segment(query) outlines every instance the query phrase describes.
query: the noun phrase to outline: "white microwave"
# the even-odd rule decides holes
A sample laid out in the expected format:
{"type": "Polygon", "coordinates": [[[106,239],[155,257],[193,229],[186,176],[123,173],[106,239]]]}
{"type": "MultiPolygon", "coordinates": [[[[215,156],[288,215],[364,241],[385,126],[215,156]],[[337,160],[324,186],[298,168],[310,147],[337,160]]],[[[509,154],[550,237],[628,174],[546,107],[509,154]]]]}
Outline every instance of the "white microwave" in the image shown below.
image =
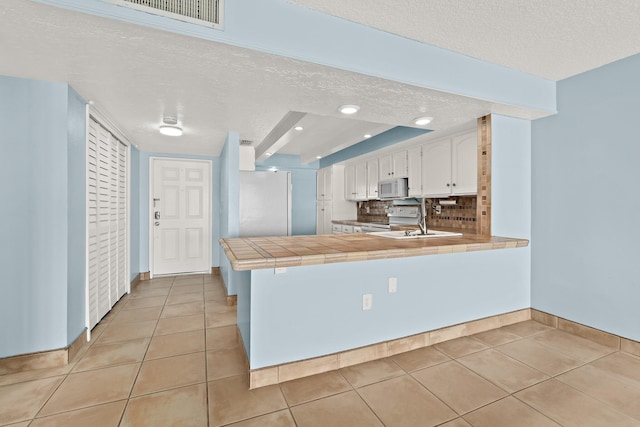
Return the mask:
{"type": "Polygon", "coordinates": [[[408,197],[408,178],[394,178],[391,179],[379,181],[378,186],[378,197],[381,199],[391,199],[404,198],[408,197]]]}

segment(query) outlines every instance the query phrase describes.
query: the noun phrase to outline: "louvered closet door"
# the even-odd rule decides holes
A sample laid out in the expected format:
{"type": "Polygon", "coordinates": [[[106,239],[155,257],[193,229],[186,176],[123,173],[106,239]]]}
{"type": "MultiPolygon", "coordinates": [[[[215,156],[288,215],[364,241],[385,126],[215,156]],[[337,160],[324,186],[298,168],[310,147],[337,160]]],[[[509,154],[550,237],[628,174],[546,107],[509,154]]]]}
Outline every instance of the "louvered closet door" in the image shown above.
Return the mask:
{"type": "Polygon", "coordinates": [[[88,244],[87,288],[88,300],[87,315],[89,328],[93,328],[99,321],[126,292],[127,286],[127,158],[128,148],[91,117],[89,124],[87,158],[88,244]]]}
{"type": "Polygon", "coordinates": [[[110,151],[110,183],[109,228],[109,267],[110,289],[110,304],[112,305],[119,299],[118,290],[119,267],[118,258],[118,192],[119,188],[118,183],[118,148],[119,142],[111,136],[109,141],[110,151]]]}
{"type": "Polygon", "coordinates": [[[110,235],[111,191],[111,170],[110,135],[101,125],[98,130],[98,228],[97,233],[98,255],[98,315],[100,320],[111,308],[110,293],[110,235]]]}
{"type": "Polygon", "coordinates": [[[118,142],[118,223],[117,227],[118,254],[117,261],[119,266],[117,279],[118,299],[126,293],[128,280],[127,274],[128,246],[127,229],[128,231],[127,208],[127,189],[128,147],[122,143],[118,142]]]}
{"type": "Polygon", "coordinates": [[[88,127],[87,156],[87,212],[88,216],[87,221],[88,242],[87,271],[87,313],[89,327],[93,328],[101,318],[98,314],[98,271],[99,267],[98,256],[98,186],[97,180],[98,160],[97,148],[98,142],[98,132],[99,126],[94,120],[89,120],[88,127]]]}

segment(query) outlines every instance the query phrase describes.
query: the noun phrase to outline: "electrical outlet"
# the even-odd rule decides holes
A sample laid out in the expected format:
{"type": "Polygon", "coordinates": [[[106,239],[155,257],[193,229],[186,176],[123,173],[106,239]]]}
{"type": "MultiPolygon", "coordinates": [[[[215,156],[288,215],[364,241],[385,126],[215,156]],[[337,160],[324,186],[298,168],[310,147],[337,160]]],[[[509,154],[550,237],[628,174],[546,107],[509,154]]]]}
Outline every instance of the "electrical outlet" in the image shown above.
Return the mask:
{"type": "Polygon", "coordinates": [[[441,215],[442,211],[442,207],[438,205],[439,206],[435,206],[435,211],[437,215],[441,215]]]}
{"type": "Polygon", "coordinates": [[[390,277],[388,281],[388,293],[396,293],[397,291],[397,278],[393,277],[390,277]]]}
{"type": "Polygon", "coordinates": [[[363,294],[362,301],[362,310],[370,310],[372,307],[372,294],[363,294]]]}

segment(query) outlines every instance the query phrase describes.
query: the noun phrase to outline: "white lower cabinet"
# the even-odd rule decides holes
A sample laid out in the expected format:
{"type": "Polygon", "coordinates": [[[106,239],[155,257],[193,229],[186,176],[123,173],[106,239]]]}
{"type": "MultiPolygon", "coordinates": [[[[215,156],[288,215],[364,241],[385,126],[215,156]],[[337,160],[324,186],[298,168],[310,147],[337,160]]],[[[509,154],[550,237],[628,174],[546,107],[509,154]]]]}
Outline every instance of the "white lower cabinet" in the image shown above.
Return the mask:
{"type": "Polygon", "coordinates": [[[362,227],[358,225],[348,225],[342,224],[338,222],[334,222],[331,227],[332,233],[333,234],[345,234],[362,233],[362,227]]]}

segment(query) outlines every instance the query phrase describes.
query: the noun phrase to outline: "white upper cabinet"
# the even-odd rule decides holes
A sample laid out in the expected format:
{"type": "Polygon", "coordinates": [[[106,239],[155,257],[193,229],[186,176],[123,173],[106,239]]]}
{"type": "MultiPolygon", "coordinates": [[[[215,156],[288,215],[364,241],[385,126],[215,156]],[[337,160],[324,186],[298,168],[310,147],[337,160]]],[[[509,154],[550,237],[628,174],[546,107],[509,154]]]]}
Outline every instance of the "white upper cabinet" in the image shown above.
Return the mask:
{"type": "Polygon", "coordinates": [[[351,164],[345,166],[345,199],[355,201],[360,201],[367,200],[367,162],[359,162],[361,163],[351,164]]]}
{"type": "Polygon", "coordinates": [[[422,147],[422,189],[423,194],[433,197],[448,197],[451,193],[451,142],[450,138],[446,138],[428,143],[422,147]]]}
{"type": "Polygon", "coordinates": [[[355,165],[355,200],[361,201],[363,200],[367,200],[367,162],[361,162],[356,164],[355,165]]]}
{"type": "Polygon", "coordinates": [[[428,197],[446,197],[454,195],[468,195],[477,193],[477,133],[474,131],[428,143],[422,146],[422,194],[428,197]]]}
{"type": "Polygon", "coordinates": [[[412,197],[420,196],[422,193],[422,146],[417,146],[408,150],[408,195],[412,197]]]}
{"type": "MultiPolygon", "coordinates": [[[[378,200],[378,181],[396,178],[408,178],[408,196],[413,197],[427,197],[434,198],[477,194],[477,130],[470,131],[415,144],[406,149],[380,155],[379,157],[356,161],[347,165],[344,170],[345,174],[344,197],[351,201],[378,200]]],[[[318,189],[318,200],[331,200],[330,198],[320,199],[321,190],[318,189]]],[[[334,183],[334,201],[336,191],[334,183]]],[[[319,172],[319,186],[321,180],[319,172]]]]}
{"type": "Polygon", "coordinates": [[[399,152],[393,153],[392,157],[393,159],[393,177],[396,178],[408,177],[408,154],[407,149],[399,152]]]}
{"type": "Polygon", "coordinates": [[[356,200],[356,174],[355,165],[346,165],[344,170],[345,176],[344,178],[345,182],[345,200],[356,200]]]}
{"type": "Polygon", "coordinates": [[[383,180],[392,178],[393,164],[393,159],[391,154],[380,157],[378,160],[379,180],[383,180]]]}
{"type": "Polygon", "coordinates": [[[477,180],[478,144],[476,131],[452,137],[452,193],[455,195],[477,194],[477,180]]]}
{"type": "Polygon", "coordinates": [[[328,200],[332,200],[333,194],[333,181],[332,176],[333,172],[332,167],[326,167],[328,168],[319,169],[317,173],[317,200],[321,201],[328,200]]]}
{"type": "Polygon", "coordinates": [[[408,169],[407,150],[401,151],[386,155],[379,158],[379,179],[382,180],[394,178],[402,178],[408,176],[408,169]]]}
{"type": "Polygon", "coordinates": [[[378,165],[378,159],[371,159],[366,162],[367,174],[367,188],[366,193],[367,199],[372,200],[378,199],[378,182],[379,178],[378,165]]]}

